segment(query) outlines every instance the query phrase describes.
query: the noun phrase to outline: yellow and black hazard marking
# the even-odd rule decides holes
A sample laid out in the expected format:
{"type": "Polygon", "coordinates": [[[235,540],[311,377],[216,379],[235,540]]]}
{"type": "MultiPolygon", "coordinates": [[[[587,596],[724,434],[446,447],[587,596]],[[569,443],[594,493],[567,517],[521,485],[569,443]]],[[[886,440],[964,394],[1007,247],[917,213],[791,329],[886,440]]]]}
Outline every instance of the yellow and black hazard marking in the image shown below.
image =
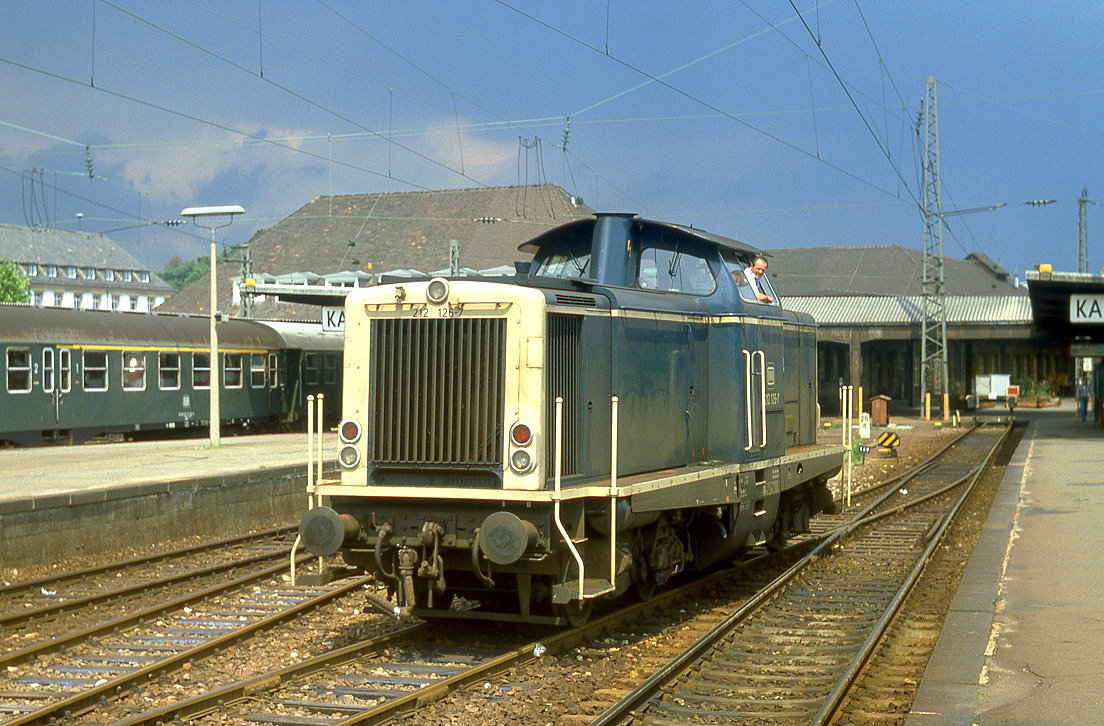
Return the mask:
{"type": "Polygon", "coordinates": [[[893,432],[885,432],[880,435],[878,439],[878,445],[887,448],[896,448],[900,443],[900,439],[899,435],[893,432]]]}

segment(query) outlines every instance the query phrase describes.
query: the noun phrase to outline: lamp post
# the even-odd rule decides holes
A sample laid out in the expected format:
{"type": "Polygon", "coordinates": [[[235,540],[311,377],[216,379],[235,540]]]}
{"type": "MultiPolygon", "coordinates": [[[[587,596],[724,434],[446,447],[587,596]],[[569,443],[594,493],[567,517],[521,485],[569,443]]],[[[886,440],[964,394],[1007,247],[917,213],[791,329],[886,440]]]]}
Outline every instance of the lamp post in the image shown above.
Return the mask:
{"type": "Polygon", "coordinates": [[[209,343],[209,434],[211,446],[220,446],[220,409],[219,405],[220,381],[220,367],[218,361],[218,346],[216,322],[217,293],[216,280],[216,230],[230,225],[236,215],[244,214],[242,206],[232,205],[230,206],[190,207],[181,211],[180,216],[190,217],[197,227],[211,230],[210,253],[210,303],[209,316],[210,324],[209,343]],[[225,216],[228,220],[224,224],[212,225],[201,224],[200,219],[216,218],[225,216]]]}

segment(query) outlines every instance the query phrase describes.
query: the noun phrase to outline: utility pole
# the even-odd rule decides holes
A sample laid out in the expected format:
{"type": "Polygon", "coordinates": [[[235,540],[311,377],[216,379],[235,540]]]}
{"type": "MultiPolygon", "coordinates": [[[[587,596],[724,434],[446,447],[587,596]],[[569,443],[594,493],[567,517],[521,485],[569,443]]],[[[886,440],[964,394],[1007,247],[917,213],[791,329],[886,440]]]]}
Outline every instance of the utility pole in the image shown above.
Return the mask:
{"type": "Polygon", "coordinates": [[[460,268],[459,251],[459,240],[455,239],[450,239],[449,244],[449,276],[458,276],[460,268]]]}
{"type": "Polygon", "coordinates": [[[1089,273],[1088,258],[1087,217],[1087,204],[1100,204],[1095,200],[1087,198],[1087,188],[1083,188],[1081,195],[1078,200],[1078,273],[1089,273]]]}
{"type": "Polygon", "coordinates": [[[937,85],[936,77],[928,77],[925,99],[922,110],[923,155],[922,162],[923,190],[922,200],[923,230],[921,356],[920,385],[921,404],[926,393],[943,394],[948,393],[948,369],[946,335],[946,298],[944,269],[943,222],[940,176],[937,85]]]}

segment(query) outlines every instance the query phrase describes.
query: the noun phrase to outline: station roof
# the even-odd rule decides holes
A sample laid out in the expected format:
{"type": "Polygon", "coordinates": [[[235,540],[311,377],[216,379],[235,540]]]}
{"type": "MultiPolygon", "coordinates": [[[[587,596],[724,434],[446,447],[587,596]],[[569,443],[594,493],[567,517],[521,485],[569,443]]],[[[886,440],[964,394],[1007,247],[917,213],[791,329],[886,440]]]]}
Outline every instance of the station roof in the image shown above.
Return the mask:
{"type": "MultiPolygon", "coordinates": [[[[768,259],[771,278],[780,294],[786,297],[814,295],[873,295],[878,296],[919,295],[923,294],[923,257],[921,251],[897,245],[792,248],[771,250],[768,259]]],[[[944,257],[945,292],[949,295],[987,296],[992,295],[1026,295],[1026,289],[991,259],[980,253],[970,253],[964,258],[944,257]]]]}
{"type": "MultiPolygon", "coordinates": [[[[821,326],[862,327],[866,326],[919,325],[923,318],[923,299],[920,295],[900,296],[782,296],[783,308],[810,314],[821,326]]],[[[947,295],[945,308],[948,325],[1031,325],[1032,311],[1028,298],[1022,295],[979,296],[947,295]]]]}
{"type": "Polygon", "coordinates": [[[1071,297],[1075,295],[1090,295],[1104,297],[1104,275],[1083,273],[1027,271],[1027,279],[1030,299],[1036,325],[1043,334],[1052,339],[1070,341],[1081,338],[1094,342],[1104,342],[1104,318],[1099,322],[1071,322],[1071,297]]]}

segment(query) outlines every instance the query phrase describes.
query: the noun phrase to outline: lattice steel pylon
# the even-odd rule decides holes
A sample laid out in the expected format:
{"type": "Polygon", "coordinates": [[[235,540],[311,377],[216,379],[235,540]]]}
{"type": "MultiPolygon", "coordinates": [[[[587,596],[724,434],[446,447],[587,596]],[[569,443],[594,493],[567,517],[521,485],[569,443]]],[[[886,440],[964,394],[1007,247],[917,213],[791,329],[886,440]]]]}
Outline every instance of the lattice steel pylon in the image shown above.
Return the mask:
{"type": "Polygon", "coordinates": [[[944,270],[943,221],[940,180],[937,83],[935,77],[928,77],[925,100],[922,109],[923,154],[922,161],[923,191],[922,199],[923,231],[923,255],[920,392],[921,398],[930,391],[934,397],[948,392],[948,368],[946,334],[946,299],[944,270]]]}
{"type": "Polygon", "coordinates": [[[1095,205],[1100,203],[1096,200],[1087,198],[1087,188],[1083,188],[1081,195],[1077,200],[1079,205],[1078,212],[1078,273],[1089,273],[1088,252],[1087,217],[1087,205],[1091,204],[1095,205]]]}

